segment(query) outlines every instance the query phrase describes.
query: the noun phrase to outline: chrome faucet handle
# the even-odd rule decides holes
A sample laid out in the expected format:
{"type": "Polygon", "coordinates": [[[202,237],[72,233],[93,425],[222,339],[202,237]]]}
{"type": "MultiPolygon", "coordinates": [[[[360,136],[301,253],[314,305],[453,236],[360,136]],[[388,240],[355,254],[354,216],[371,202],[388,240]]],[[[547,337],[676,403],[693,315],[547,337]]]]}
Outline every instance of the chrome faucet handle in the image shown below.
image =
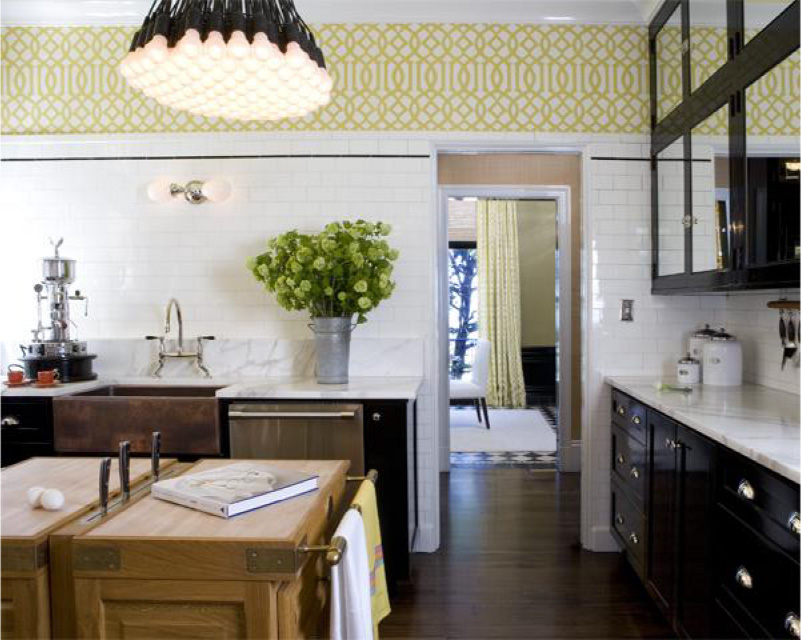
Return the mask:
{"type": "Polygon", "coordinates": [[[198,336],[196,340],[196,355],[195,362],[199,370],[204,374],[206,378],[212,378],[211,373],[204,363],[203,358],[204,356],[203,341],[210,340],[215,340],[215,336],[211,335],[204,336],[198,336]]]}

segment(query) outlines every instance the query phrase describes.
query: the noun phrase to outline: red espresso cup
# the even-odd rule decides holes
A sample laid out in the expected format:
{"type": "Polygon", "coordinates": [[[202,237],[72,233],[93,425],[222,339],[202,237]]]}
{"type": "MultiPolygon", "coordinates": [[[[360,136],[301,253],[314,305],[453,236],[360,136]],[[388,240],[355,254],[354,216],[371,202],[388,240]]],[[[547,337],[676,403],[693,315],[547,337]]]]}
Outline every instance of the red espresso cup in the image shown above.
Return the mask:
{"type": "Polygon", "coordinates": [[[24,380],[24,372],[22,366],[15,364],[9,366],[7,373],[7,380],[9,383],[16,384],[22,383],[24,380]]]}
{"type": "Polygon", "coordinates": [[[50,385],[56,382],[59,378],[59,374],[57,370],[44,370],[37,373],[37,380],[39,384],[46,385],[50,385]]]}

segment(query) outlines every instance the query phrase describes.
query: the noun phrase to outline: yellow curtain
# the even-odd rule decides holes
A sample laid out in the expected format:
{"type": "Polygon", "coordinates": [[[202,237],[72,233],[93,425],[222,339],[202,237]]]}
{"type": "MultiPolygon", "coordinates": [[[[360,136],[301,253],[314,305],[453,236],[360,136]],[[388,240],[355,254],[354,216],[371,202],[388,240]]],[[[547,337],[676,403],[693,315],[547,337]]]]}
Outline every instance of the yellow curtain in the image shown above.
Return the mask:
{"type": "Polygon", "coordinates": [[[479,335],[492,343],[487,401],[491,405],[517,408],[525,407],[525,390],[522,367],[521,350],[521,321],[518,234],[516,201],[479,200],[477,212],[477,250],[479,301],[479,335]]]}

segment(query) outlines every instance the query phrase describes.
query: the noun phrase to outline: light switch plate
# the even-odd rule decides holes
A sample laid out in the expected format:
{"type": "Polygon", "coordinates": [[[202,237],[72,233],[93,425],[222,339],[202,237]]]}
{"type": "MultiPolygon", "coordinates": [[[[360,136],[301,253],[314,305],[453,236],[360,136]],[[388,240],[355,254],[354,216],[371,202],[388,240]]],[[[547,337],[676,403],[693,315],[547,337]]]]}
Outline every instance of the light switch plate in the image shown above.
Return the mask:
{"type": "Polygon", "coordinates": [[[624,322],[633,322],[633,310],[634,300],[630,299],[621,299],[621,305],[620,320],[624,322]]]}

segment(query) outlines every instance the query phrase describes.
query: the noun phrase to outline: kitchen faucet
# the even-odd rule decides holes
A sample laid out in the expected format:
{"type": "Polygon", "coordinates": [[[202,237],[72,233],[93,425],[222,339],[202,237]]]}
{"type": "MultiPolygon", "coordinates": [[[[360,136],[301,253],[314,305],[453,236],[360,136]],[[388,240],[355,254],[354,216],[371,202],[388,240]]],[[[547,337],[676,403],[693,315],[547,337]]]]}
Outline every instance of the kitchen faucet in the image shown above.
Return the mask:
{"type": "Polygon", "coordinates": [[[197,367],[207,378],[211,378],[211,374],[203,361],[203,341],[214,340],[215,336],[200,336],[196,338],[196,349],[192,352],[184,352],[183,341],[183,322],[181,308],[177,299],[172,297],[167,304],[165,322],[164,335],[158,336],[149,335],[144,338],[148,340],[155,340],[159,341],[158,361],[154,370],[151,375],[159,379],[167,358],[193,358],[197,367]],[[171,331],[171,314],[174,306],[176,314],[178,329],[177,347],[175,351],[167,352],[165,340],[171,331]]]}
{"type": "Polygon", "coordinates": [[[176,355],[180,356],[183,352],[183,325],[181,309],[180,305],[177,299],[173,297],[169,300],[166,311],[165,329],[164,330],[165,336],[170,334],[171,328],[171,311],[173,307],[175,307],[178,325],[178,346],[176,355]]]}

